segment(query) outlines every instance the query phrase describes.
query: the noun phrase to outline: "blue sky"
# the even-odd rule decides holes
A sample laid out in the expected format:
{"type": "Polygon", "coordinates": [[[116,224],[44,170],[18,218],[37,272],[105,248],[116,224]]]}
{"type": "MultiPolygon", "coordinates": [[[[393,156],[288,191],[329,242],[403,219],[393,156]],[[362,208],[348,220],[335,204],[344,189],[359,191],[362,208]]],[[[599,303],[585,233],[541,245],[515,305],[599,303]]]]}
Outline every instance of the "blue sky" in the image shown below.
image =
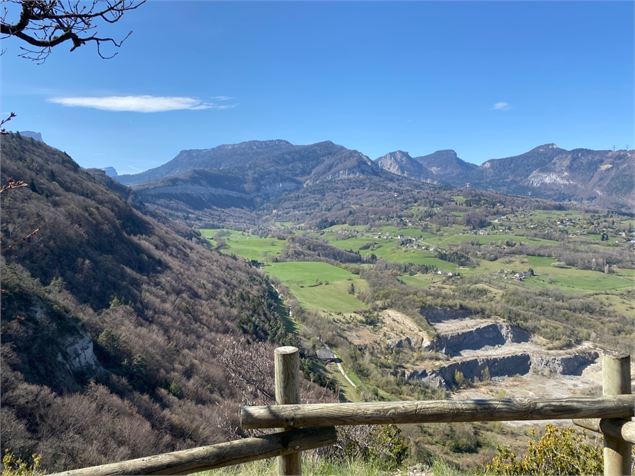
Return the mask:
{"type": "Polygon", "coordinates": [[[141,171],[171,160],[180,149],[201,148],[253,139],[286,139],[297,144],[329,140],[358,150],[373,158],[398,148],[419,156],[443,148],[454,148],[463,159],[474,162],[521,153],[540,144],[554,142],[564,148],[587,147],[591,148],[634,147],[633,2],[541,2],[265,3],[153,1],[128,14],[118,25],[106,25],[100,33],[122,36],[130,29],[135,31],[113,60],[100,60],[91,44],[69,53],[67,46],[58,47],[42,66],[17,57],[17,41],[3,40],[1,112],[16,111],[11,129],[40,131],[48,143],[68,152],[83,167],[115,166],[121,174],[141,171]]]}

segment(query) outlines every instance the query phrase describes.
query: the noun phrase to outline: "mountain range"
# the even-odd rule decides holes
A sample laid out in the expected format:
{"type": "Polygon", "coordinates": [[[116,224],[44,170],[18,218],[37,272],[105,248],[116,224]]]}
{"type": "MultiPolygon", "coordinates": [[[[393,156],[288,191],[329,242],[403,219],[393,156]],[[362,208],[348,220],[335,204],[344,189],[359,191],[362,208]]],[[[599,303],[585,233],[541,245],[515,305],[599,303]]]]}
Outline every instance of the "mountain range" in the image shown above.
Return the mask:
{"type": "Polygon", "coordinates": [[[432,186],[469,187],[501,193],[563,201],[575,201],[603,208],[630,210],[635,204],[635,152],[631,150],[617,150],[563,149],[553,144],[541,145],[521,155],[489,160],[479,166],[461,159],[454,150],[440,150],[425,156],[413,157],[400,149],[373,160],[359,152],[328,141],[307,145],[295,145],[283,140],[251,141],[205,149],[183,150],[173,159],[158,167],[139,174],[118,176],[116,180],[135,189],[141,200],[168,208],[184,207],[194,212],[211,208],[255,208],[289,193],[320,183],[365,177],[382,180],[404,179],[403,186],[407,187],[416,181],[432,186]]]}
{"type": "Polygon", "coordinates": [[[509,194],[533,196],[561,201],[577,201],[590,203],[605,207],[628,207],[634,205],[635,163],[635,152],[623,150],[616,151],[583,149],[565,150],[553,144],[545,144],[520,155],[506,158],[488,160],[479,166],[462,160],[454,150],[441,150],[428,155],[414,158],[404,151],[392,152],[378,159],[377,164],[385,170],[398,175],[426,182],[462,187],[467,186],[509,194]]]}

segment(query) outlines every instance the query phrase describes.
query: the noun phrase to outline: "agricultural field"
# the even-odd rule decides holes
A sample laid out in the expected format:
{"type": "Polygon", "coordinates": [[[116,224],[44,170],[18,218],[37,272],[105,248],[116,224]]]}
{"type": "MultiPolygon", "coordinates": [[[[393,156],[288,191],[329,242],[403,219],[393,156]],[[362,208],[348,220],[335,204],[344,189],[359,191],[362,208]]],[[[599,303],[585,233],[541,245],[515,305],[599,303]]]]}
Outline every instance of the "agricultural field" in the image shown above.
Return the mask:
{"type": "Polygon", "coordinates": [[[240,231],[201,229],[201,234],[224,253],[236,255],[246,260],[264,263],[264,271],[270,276],[280,281],[305,308],[313,310],[337,313],[358,311],[365,309],[366,305],[355,296],[355,292],[367,289],[367,284],[357,276],[344,268],[324,262],[296,261],[275,262],[286,246],[286,240],[258,236],[240,231]]]}
{"type": "Polygon", "coordinates": [[[223,253],[236,255],[248,260],[253,260],[261,262],[270,262],[277,256],[281,254],[286,244],[285,240],[275,239],[277,238],[262,237],[240,231],[221,229],[200,229],[202,236],[209,240],[212,245],[219,247],[223,253]]]}
{"type": "MultiPolygon", "coordinates": [[[[276,224],[268,234],[260,232],[260,236],[233,230],[200,230],[220,251],[261,263],[264,272],[281,283],[304,309],[329,315],[336,313],[357,313],[378,305],[373,297],[381,297],[380,305],[409,288],[414,295],[443,296],[449,301],[472,306],[507,309],[505,302],[521,293],[526,301],[521,309],[526,320],[537,304],[529,298],[532,294],[559,293],[567,299],[589,299],[602,305],[612,326],[631,310],[635,273],[632,255],[634,221],[627,217],[594,215],[575,210],[519,210],[515,213],[492,218],[486,226],[476,230],[456,222],[445,225],[400,226],[387,224],[369,225],[334,225],[320,230],[304,229],[290,222],[276,224]],[[284,255],[293,236],[304,236],[337,250],[359,255],[360,264],[339,262],[333,257],[316,255],[310,260],[292,260],[284,255]],[[380,263],[390,267],[378,277],[371,272],[380,263]],[[397,283],[407,288],[391,290],[397,283]],[[620,263],[622,255],[631,261],[620,263]]],[[[559,323],[557,331],[545,330],[545,338],[581,331],[559,323]]],[[[537,317],[542,314],[536,307],[537,317]]]]}
{"type": "Polygon", "coordinates": [[[264,269],[271,276],[279,280],[289,289],[302,305],[308,309],[337,313],[355,312],[366,308],[366,305],[355,296],[355,292],[367,288],[366,284],[362,279],[343,268],[322,262],[280,262],[266,265],[264,269]]]}

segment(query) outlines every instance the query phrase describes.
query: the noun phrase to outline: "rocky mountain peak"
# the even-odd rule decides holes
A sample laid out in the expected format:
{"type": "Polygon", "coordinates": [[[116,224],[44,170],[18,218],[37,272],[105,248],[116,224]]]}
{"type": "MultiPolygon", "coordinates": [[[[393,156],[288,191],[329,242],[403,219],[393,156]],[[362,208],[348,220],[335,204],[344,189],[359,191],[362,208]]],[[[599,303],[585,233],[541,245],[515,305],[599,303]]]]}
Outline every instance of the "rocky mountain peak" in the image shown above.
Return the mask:
{"type": "Polygon", "coordinates": [[[118,176],[118,172],[117,171],[114,167],[110,166],[108,167],[103,168],[103,170],[107,176],[113,178],[118,176]]]}
{"type": "Polygon", "coordinates": [[[40,142],[44,142],[42,136],[43,135],[39,132],[31,131],[19,131],[19,134],[24,137],[31,138],[40,142]]]}
{"type": "Polygon", "coordinates": [[[547,143],[534,148],[532,151],[548,151],[556,149],[558,149],[558,146],[554,143],[547,143]]]}
{"type": "Polygon", "coordinates": [[[458,155],[456,151],[452,149],[443,149],[441,150],[435,151],[432,155],[433,155],[440,159],[457,159],[458,155]]]}
{"type": "Polygon", "coordinates": [[[393,174],[421,180],[428,180],[432,177],[432,173],[421,164],[414,159],[406,151],[398,150],[389,153],[377,159],[376,164],[383,169],[393,174]]]}
{"type": "Polygon", "coordinates": [[[428,155],[417,157],[413,159],[426,168],[442,181],[455,185],[464,185],[472,181],[472,175],[477,166],[467,162],[458,157],[457,151],[450,149],[445,149],[436,151],[428,155]]]}
{"type": "Polygon", "coordinates": [[[259,150],[283,146],[292,146],[292,144],[285,140],[276,139],[272,140],[254,140],[242,142],[235,144],[223,144],[216,147],[216,149],[221,150],[233,150],[238,149],[255,150],[259,150]]]}

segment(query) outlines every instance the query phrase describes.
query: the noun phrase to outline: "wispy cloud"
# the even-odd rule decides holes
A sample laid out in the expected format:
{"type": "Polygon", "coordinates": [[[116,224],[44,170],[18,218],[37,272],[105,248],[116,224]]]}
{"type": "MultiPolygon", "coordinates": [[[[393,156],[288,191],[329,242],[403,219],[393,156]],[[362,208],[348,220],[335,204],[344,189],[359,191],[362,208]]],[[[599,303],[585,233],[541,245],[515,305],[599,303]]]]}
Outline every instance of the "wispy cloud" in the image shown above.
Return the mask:
{"type": "Polygon", "coordinates": [[[207,101],[191,97],[165,96],[136,95],[134,96],[78,96],[56,97],[48,98],[49,102],[69,107],[82,107],[108,111],[150,113],[181,110],[229,109],[236,106],[227,102],[232,98],[219,96],[207,101]]]}
{"type": "Polygon", "coordinates": [[[501,101],[493,104],[492,109],[494,110],[503,111],[511,109],[511,104],[507,102],[501,101]]]}

